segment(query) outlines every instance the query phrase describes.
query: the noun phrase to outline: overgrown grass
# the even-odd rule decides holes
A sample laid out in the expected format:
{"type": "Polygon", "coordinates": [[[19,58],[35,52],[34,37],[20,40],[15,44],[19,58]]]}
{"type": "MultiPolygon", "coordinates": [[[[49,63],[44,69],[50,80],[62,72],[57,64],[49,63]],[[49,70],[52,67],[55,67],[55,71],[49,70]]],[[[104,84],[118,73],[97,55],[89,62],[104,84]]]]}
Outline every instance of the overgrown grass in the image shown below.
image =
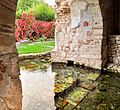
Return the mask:
{"type": "Polygon", "coordinates": [[[41,53],[45,52],[50,51],[54,48],[55,44],[55,42],[53,41],[45,41],[41,42],[38,42],[26,44],[21,44],[17,45],[18,52],[19,54],[23,54],[36,53],[41,53]]]}

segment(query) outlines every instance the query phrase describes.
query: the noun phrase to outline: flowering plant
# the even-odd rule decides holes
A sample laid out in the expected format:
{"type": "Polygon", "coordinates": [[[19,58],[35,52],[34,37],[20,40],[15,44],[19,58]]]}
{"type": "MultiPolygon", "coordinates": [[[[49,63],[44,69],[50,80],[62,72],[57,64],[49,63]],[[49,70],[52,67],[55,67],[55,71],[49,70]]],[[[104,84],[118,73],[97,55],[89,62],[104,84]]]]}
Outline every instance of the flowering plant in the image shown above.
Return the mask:
{"type": "Polygon", "coordinates": [[[33,13],[31,10],[30,14],[23,13],[20,18],[21,19],[17,19],[16,22],[16,28],[17,26],[16,31],[16,39],[18,42],[22,39],[23,40],[27,39],[34,40],[39,38],[40,37],[45,36],[47,38],[51,38],[49,37],[54,36],[54,27],[55,29],[54,23],[53,21],[49,22],[46,22],[37,20],[36,21],[33,13]]]}

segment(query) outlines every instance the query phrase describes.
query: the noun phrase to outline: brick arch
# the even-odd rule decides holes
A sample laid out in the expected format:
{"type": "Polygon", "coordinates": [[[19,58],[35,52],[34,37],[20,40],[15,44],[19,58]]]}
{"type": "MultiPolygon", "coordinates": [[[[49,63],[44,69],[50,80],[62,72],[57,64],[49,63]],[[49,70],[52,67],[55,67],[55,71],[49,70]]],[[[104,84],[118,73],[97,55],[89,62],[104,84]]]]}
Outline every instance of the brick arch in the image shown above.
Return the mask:
{"type": "Polygon", "coordinates": [[[5,100],[1,103],[0,104],[0,110],[2,109],[9,110],[20,110],[22,109],[21,106],[22,97],[21,92],[21,83],[19,79],[19,72],[18,59],[18,55],[15,43],[15,28],[14,30],[15,24],[15,18],[16,12],[17,0],[1,0],[0,3],[0,101],[3,100],[5,100]]]}

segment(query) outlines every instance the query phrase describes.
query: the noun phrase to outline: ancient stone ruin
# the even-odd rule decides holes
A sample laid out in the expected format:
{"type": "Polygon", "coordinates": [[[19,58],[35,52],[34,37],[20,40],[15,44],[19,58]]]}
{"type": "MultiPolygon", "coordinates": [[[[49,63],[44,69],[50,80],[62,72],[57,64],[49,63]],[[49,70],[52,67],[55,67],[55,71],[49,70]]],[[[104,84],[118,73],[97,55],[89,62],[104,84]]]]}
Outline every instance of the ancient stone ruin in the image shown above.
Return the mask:
{"type": "MultiPolygon", "coordinates": [[[[56,33],[55,31],[56,37],[56,49],[52,52],[52,56],[53,62],[64,62],[66,63],[70,61],[95,68],[99,68],[100,69],[108,63],[112,63],[120,66],[120,8],[119,10],[120,4],[120,0],[56,0],[57,5],[56,8],[56,33]]],[[[18,52],[17,54],[15,43],[15,17],[17,2],[17,0],[1,0],[0,3],[0,110],[21,110],[21,104],[22,98],[21,91],[21,87],[19,79],[18,52]]]]}
{"type": "Polygon", "coordinates": [[[21,83],[19,79],[19,73],[18,58],[18,54],[16,50],[15,43],[15,23],[15,17],[17,2],[17,0],[1,0],[0,3],[0,110],[21,110],[22,99],[21,88],[21,83]]]}
{"type": "Polygon", "coordinates": [[[111,63],[118,65],[120,65],[120,11],[119,6],[120,8],[120,4],[119,0],[114,0],[116,1],[110,0],[56,0],[57,5],[56,10],[56,33],[55,31],[56,37],[56,47],[54,51],[52,53],[53,62],[64,62],[66,63],[72,60],[75,64],[78,63],[81,65],[85,65],[91,67],[100,69],[106,65],[106,64],[111,63]]]}

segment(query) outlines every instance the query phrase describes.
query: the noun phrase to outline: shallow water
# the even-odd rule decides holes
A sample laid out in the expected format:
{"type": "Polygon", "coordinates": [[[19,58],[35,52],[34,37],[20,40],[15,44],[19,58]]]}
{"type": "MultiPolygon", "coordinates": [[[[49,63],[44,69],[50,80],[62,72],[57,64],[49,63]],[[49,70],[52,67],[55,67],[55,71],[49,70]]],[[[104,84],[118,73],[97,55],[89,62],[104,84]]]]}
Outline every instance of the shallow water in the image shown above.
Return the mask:
{"type": "MultiPolygon", "coordinates": [[[[20,78],[22,83],[23,97],[23,110],[55,110],[54,101],[54,77],[55,77],[54,73],[52,73],[51,69],[51,65],[46,63],[45,67],[44,69],[44,65],[42,69],[40,69],[40,67],[37,71],[35,65],[34,67],[34,68],[29,68],[25,69],[25,65],[21,67],[21,72],[20,70],[21,75],[20,78]]],[[[33,67],[32,66],[36,63],[33,62],[33,63],[28,66],[33,67]],[[31,66],[30,66],[31,65],[33,65],[31,66]]]]}
{"type": "Polygon", "coordinates": [[[21,70],[21,74],[20,78],[22,83],[22,87],[23,93],[22,91],[23,97],[23,110],[75,110],[107,110],[111,109],[116,110],[120,110],[120,104],[119,106],[120,100],[120,84],[119,86],[120,80],[120,74],[109,73],[109,72],[102,74],[98,71],[97,70],[78,67],[69,67],[64,64],[60,64],[56,63],[52,64],[49,62],[45,60],[34,59],[32,60],[25,60],[21,62],[20,61],[21,70]]]}

